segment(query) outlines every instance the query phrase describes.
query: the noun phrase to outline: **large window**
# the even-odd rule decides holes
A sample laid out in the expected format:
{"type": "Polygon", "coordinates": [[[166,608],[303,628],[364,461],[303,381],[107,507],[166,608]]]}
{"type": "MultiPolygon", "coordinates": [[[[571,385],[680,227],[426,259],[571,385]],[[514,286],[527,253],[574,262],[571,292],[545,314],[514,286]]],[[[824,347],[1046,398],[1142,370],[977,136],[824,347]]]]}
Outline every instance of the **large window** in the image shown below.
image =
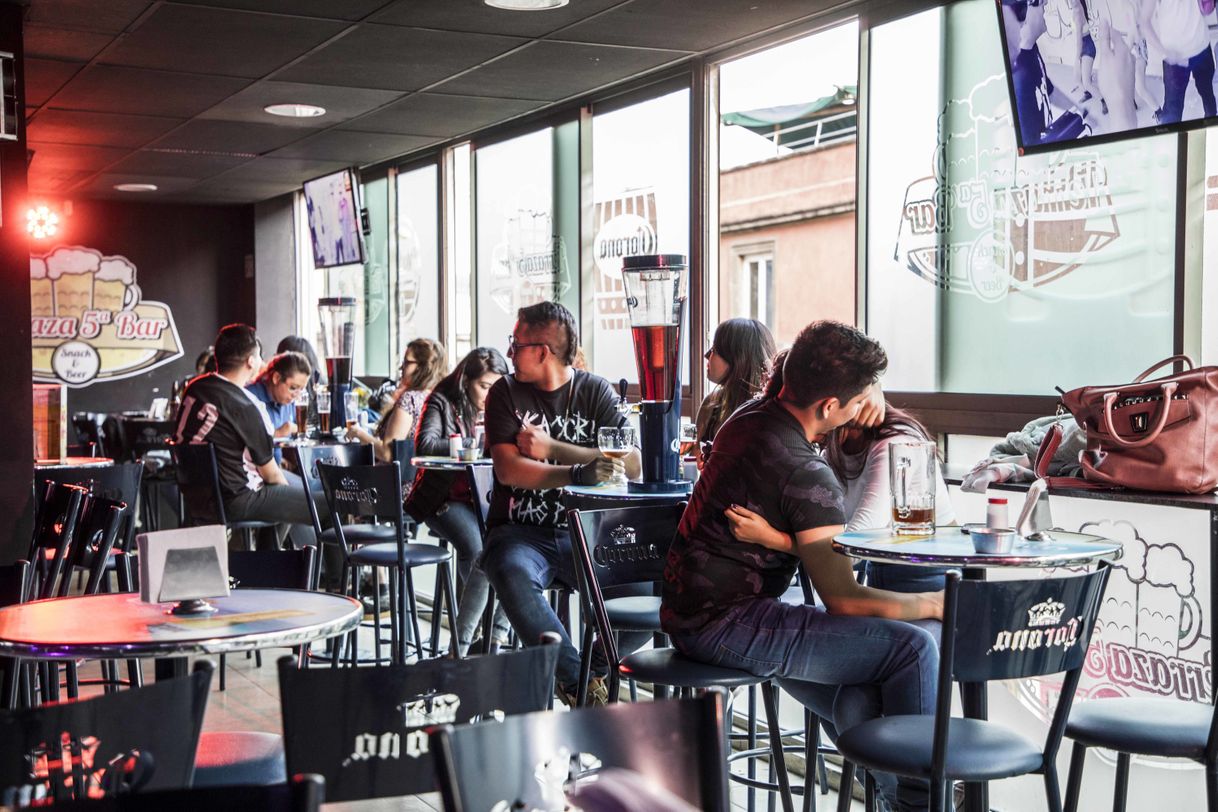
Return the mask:
{"type": "Polygon", "coordinates": [[[519,307],[560,298],[571,287],[570,257],[556,231],[553,192],[553,128],[547,128],[509,140],[475,149],[476,264],[477,343],[504,349],[519,307]]]}
{"type": "Polygon", "coordinates": [[[853,323],[855,316],[855,176],[856,166],[858,25],[853,21],[720,65],[719,70],[719,276],[717,280],[718,320],[748,316],[769,325],[780,345],[789,343],[803,326],[820,317],[853,323]]]}
{"type": "MultiPolygon", "coordinates": [[[[615,382],[621,378],[638,381],[621,278],[623,256],[662,253],[689,255],[689,91],[684,89],[592,117],[593,234],[591,280],[595,310],[590,338],[586,338],[590,361],[597,373],[615,382]]],[[[688,333],[683,344],[688,348],[688,333]]]]}
{"type": "Polygon", "coordinates": [[[993,3],[969,0],[876,27],[871,33],[867,211],[867,329],[889,349],[890,365],[885,384],[890,390],[1042,394],[1090,383],[1125,380],[1173,351],[1177,152],[1175,137],[1141,139],[1026,158],[1017,158],[993,3]]]}
{"type": "Polygon", "coordinates": [[[451,357],[460,359],[473,348],[473,298],[474,294],[472,250],[473,242],[472,206],[471,145],[467,142],[446,151],[444,158],[447,167],[445,197],[447,228],[444,236],[448,260],[444,271],[449,281],[445,303],[445,311],[448,315],[445,339],[451,357]]]}
{"type": "Polygon", "coordinates": [[[393,287],[393,297],[395,320],[394,363],[401,359],[408,343],[418,337],[440,339],[439,296],[440,269],[439,265],[438,168],[433,164],[397,174],[397,250],[396,277],[393,287]]]}

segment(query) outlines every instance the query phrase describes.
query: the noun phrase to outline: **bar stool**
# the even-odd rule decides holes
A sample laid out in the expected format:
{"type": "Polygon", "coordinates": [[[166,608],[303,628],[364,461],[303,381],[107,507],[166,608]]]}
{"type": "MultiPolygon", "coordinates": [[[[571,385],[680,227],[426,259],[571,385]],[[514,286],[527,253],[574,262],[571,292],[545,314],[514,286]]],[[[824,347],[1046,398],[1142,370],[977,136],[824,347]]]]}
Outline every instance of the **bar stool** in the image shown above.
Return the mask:
{"type": "MultiPolygon", "coordinates": [[[[451,630],[456,630],[456,612],[450,573],[451,551],[429,544],[407,543],[400,490],[400,472],[398,463],[341,467],[322,463],[318,469],[334,528],[344,556],[343,581],[346,586],[350,574],[349,594],[358,599],[360,584],[359,572],[361,567],[372,567],[375,577],[374,588],[379,585],[379,569],[389,569],[391,661],[397,663],[405,662],[407,633],[406,618],[410,619],[413,644],[420,660],[425,652],[419,629],[413,571],[417,567],[434,565],[441,569],[440,589],[442,593],[433,599],[443,601],[451,630]],[[387,520],[397,533],[395,541],[353,547],[346,538],[344,516],[387,520]]],[[[376,660],[381,661],[380,612],[375,612],[374,617],[376,660]]],[[[455,657],[457,653],[456,633],[450,635],[450,653],[455,657]]],[[[355,664],[356,652],[354,631],[351,638],[351,664],[355,664]]],[[[335,645],[333,655],[334,662],[338,663],[340,647],[335,645]]],[[[438,656],[438,651],[433,649],[432,656],[438,656]]]]}
{"type": "Polygon", "coordinates": [[[240,535],[246,550],[255,549],[255,535],[258,530],[276,526],[273,522],[253,520],[228,520],[225,511],[214,447],[211,443],[173,444],[170,448],[175,467],[175,473],[182,501],[184,524],[189,527],[217,523],[224,525],[229,530],[240,535]]]}

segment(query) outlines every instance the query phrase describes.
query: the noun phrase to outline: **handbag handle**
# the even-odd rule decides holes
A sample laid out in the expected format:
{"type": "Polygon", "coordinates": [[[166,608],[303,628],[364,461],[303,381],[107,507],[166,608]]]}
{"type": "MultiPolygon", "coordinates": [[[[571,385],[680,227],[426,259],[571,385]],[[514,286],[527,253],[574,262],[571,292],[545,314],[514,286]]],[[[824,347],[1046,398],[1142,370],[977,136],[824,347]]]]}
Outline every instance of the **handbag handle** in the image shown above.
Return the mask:
{"type": "Polygon", "coordinates": [[[1187,364],[1188,369],[1191,370],[1195,367],[1194,363],[1190,357],[1186,355],[1180,354],[1162,360],[1144,371],[1134,379],[1133,383],[1139,383],[1146,379],[1150,374],[1167,365],[1177,362],[1181,362],[1187,364]]]}
{"type": "Polygon", "coordinates": [[[1118,394],[1114,392],[1107,393],[1104,397],[1103,425],[1114,443],[1122,447],[1130,449],[1143,447],[1152,443],[1156,440],[1167,422],[1171,399],[1177,388],[1177,383],[1173,381],[1161,384],[1162,400],[1154,427],[1149,431],[1145,437],[1135,441],[1128,441],[1118,435],[1113,426],[1112,409],[1118,394]]]}

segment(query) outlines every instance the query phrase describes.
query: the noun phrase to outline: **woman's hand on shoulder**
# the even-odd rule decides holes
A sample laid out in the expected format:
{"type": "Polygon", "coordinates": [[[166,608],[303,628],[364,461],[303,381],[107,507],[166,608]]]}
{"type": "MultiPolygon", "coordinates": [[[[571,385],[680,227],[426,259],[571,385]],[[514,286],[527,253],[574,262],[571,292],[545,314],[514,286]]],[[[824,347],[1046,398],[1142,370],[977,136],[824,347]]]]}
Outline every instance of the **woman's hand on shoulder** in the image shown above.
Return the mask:
{"type": "Polygon", "coordinates": [[[781,552],[794,553],[794,545],[791,537],[774,529],[763,516],[742,506],[733,504],[724,511],[732,533],[737,540],[758,545],[781,552]]]}

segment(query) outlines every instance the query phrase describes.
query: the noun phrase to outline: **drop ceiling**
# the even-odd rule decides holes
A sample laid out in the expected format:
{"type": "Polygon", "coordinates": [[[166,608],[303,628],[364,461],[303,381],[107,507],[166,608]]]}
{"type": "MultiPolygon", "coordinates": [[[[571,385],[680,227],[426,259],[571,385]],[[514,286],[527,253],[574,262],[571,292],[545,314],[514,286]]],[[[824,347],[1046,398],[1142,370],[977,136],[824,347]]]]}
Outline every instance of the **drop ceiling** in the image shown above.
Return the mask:
{"type": "Polygon", "coordinates": [[[582,100],[605,88],[655,72],[825,10],[832,0],[571,0],[566,7],[546,12],[510,12],[490,8],[479,0],[30,0],[25,27],[25,73],[31,193],[59,197],[118,198],[117,183],[154,183],[160,190],[144,197],[195,203],[251,203],[289,192],[306,179],[349,165],[368,165],[409,154],[559,104],[582,100]],[[262,112],[265,105],[287,102],[321,105],[329,111],[322,118],[280,119],[262,112]]]}

